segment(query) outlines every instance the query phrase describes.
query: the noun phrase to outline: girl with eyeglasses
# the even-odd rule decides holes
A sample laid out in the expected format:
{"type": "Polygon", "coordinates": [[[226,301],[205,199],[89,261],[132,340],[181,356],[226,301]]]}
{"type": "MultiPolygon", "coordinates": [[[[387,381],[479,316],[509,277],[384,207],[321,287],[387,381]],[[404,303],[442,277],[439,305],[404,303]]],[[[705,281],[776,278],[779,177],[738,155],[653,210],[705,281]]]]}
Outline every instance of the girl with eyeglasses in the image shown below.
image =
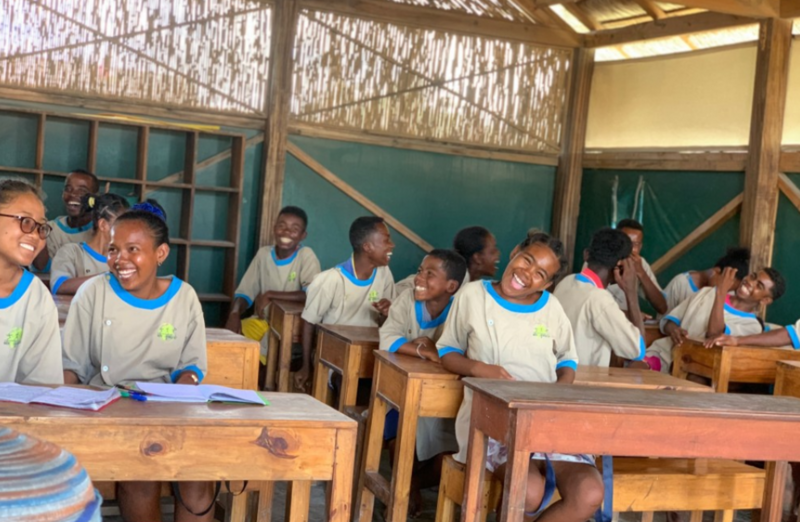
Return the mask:
{"type": "Polygon", "coordinates": [[[45,241],[51,229],[45,218],[45,209],[36,188],[23,181],[11,179],[0,180],[0,382],[14,382],[28,384],[63,384],[61,348],[57,309],[44,284],[25,269],[45,247],[45,241]]]}
{"type": "Polygon", "coordinates": [[[90,278],[108,271],[107,257],[110,240],[110,230],[117,217],[129,208],[129,204],[125,198],[116,194],[107,193],[100,195],[85,195],[81,201],[81,211],[91,216],[92,222],[93,234],[90,239],[77,243],[69,243],[61,247],[56,254],[52,264],[51,275],[51,290],[54,295],[74,295],[80,286],[90,278]]]}

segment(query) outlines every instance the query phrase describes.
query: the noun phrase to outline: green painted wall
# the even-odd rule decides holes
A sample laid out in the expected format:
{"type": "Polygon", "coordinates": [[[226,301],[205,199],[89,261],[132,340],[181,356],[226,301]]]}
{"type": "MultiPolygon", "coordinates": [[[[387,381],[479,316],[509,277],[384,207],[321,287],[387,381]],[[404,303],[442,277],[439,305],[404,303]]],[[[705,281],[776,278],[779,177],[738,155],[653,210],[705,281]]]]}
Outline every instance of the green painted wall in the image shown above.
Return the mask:
{"type": "MultiPolygon", "coordinates": [[[[513,246],[521,240],[530,227],[550,228],[555,169],[551,167],[415,151],[329,140],[292,136],[290,140],[335,174],[383,208],[435,247],[451,248],[453,235],[460,229],[472,225],[482,225],[494,232],[503,253],[501,271],[513,246]]],[[[282,203],[303,207],[309,213],[308,244],[316,251],[323,268],[328,268],[346,259],[351,251],[348,240],[349,225],[356,217],[370,213],[288,153],[282,203]]],[[[391,232],[397,246],[390,266],[397,280],[415,272],[423,255],[422,250],[395,231],[391,232]]]]}
{"type": "MultiPolygon", "coordinates": [[[[781,299],[769,307],[767,317],[770,322],[783,325],[794,324],[800,317],[800,273],[797,269],[798,254],[800,254],[800,213],[788,199],[781,193],[779,199],[773,253],[773,266],[780,271],[787,281],[787,291],[781,299]]],[[[800,185],[800,174],[788,174],[789,179],[796,184],[800,185]]]]}

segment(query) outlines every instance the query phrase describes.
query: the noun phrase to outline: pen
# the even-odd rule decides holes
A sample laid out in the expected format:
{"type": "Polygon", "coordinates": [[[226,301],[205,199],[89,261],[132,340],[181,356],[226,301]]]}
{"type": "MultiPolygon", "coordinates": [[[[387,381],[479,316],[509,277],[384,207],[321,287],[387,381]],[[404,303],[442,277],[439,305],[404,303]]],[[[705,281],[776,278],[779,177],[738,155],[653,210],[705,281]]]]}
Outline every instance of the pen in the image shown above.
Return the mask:
{"type": "Polygon", "coordinates": [[[137,401],[143,402],[147,402],[147,397],[141,393],[130,391],[125,390],[120,392],[122,397],[130,398],[137,401]]]}

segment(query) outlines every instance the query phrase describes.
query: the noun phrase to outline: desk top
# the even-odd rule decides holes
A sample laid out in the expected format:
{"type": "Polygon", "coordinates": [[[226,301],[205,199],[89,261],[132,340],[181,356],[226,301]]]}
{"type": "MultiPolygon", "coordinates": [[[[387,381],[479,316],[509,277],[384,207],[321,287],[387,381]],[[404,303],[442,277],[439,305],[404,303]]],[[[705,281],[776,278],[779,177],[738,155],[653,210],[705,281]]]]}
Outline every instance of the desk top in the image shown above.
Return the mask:
{"type": "Polygon", "coordinates": [[[404,375],[414,374],[415,377],[443,380],[457,380],[461,377],[443,368],[441,364],[416,357],[402,354],[380,350],[375,352],[375,358],[395,368],[404,375]]]}
{"type": "Polygon", "coordinates": [[[750,352],[756,350],[766,354],[777,354],[783,352],[789,352],[794,353],[799,352],[790,345],[779,347],[772,347],[752,346],[742,345],[732,346],[728,345],[724,346],[714,346],[707,349],[701,341],[694,339],[688,339],[679,345],[683,350],[715,352],[713,351],[727,351],[734,352],[738,351],[745,352],[750,352]]]}
{"type": "Polygon", "coordinates": [[[590,387],[579,385],[561,385],[467,378],[463,381],[470,388],[502,402],[510,409],[556,410],[561,411],[624,414],[671,414],[719,418],[743,418],[755,420],[786,420],[800,423],[800,401],[794,398],[733,394],[705,394],[677,391],[666,393],[656,390],[643,390],[603,387],[590,387]]]}
{"type": "Polygon", "coordinates": [[[599,386],[632,389],[673,390],[701,392],[713,392],[712,388],[704,385],[651,370],[624,368],[614,368],[579,365],[574,384],[589,386],[599,386]]]}
{"type": "Polygon", "coordinates": [[[228,342],[251,343],[259,344],[258,342],[226,329],[220,328],[206,328],[206,333],[207,343],[216,342],[228,342]]]}
{"type": "Polygon", "coordinates": [[[23,422],[27,424],[82,424],[88,427],[105,425],[172,426],[211,427],[215,426],[226,427],[264,425],[271,427],[300,428],[356,428],[356,423],[343,414],[305,394],[263,393],[264,397],[270,402],[270,406],[241,405],[217,403],[194,404],[158,402],[140,402],[128,399],[120,399],[98,412],[55,407],[43,405],[0,402],[0,425],[23,422]]]}
{"type": "Polygon", "coordinates": [[[791,361],[785,360],[787,361],[779,361],[776,363],[780,366],[784,367],[789,370],[800,370],[800,361],[791,361]]]}
{"type": "Polygon", "coordinates": [[[325,333],[338,338],[347,343],[354,344],[379,343],[379,331],[378,327],[368,327],[320,324],[316,327],[325,333]]]}
{"type": "Polygon", "coordinates": [[[296,301],[272,300],[270,305],[278,308],[288,315],[300,315],[304,308],[304,303],[296,301]]]}

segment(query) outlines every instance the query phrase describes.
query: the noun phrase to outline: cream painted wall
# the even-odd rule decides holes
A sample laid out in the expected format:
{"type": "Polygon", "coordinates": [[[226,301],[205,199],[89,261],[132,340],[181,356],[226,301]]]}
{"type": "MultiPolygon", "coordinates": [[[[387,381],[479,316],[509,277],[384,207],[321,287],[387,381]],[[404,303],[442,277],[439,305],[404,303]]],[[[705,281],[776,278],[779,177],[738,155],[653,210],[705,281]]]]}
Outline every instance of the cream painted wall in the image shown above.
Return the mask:
{"type": "MultiPolygon", "coordinates": [[[[597,64],[594,73],[587,126],[587,148],[690,147],[707,145],[738,146],[747,144],[755,70],[756,48],[753,46],[654,59],[597,64]]],[[[794,91],[800,91],[800,64],[794,55],[794,91]]],[[[796,120],[800,120],[800,92],[794,92],[792,107],[796,120]]],[[[794,133],[800,133],[799,125],[794,133]]]]}
{"type": "Polygon", "coordinates": [[[787,96],[787,103],[784,124],[783,144],[790,145],[800,145],[800,40],[795,39],[792,47],[789,82],[787,96]]]}

